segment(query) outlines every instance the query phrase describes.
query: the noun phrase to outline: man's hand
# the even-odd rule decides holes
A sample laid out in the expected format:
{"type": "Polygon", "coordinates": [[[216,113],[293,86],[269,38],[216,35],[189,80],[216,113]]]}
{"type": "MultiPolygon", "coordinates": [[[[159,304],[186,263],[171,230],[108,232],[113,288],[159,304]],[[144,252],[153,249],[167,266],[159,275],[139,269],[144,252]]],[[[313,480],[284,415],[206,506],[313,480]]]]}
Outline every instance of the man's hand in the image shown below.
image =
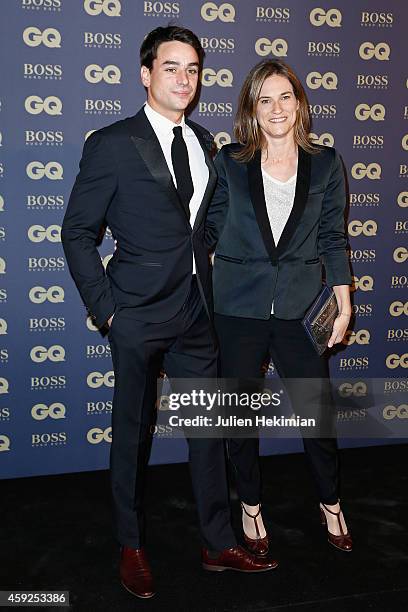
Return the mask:
{"type": "Polygon", "coordinates": [[[110,328],[114,317],[114,313],[108,320],[107,323],[109,328],[110,328]]]}

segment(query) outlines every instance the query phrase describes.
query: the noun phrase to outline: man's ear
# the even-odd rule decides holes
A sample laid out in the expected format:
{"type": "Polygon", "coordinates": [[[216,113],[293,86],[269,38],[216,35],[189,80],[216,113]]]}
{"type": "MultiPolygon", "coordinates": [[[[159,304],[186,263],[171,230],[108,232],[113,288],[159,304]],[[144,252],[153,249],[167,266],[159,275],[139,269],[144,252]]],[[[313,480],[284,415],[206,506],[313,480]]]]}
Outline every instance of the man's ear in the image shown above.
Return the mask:
{"type": "Polygon", "coordinates": [[[142,83],[144,87],[149,87],[150,85],[150,70],[145,66],[141,66],[141,70],[140,74],[142,83]]]}

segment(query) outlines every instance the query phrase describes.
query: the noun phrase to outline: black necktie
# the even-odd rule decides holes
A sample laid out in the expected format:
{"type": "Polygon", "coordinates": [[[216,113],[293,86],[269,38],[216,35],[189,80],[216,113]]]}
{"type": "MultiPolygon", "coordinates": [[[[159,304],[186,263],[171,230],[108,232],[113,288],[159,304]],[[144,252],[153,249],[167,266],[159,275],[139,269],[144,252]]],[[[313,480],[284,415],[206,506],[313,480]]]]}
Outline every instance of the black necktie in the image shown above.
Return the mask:
{"type": "Polygon", "coordinates": [[[174,137],[172,142],[171,151],[172,163],[177,185],[177,192],[188,216],[190,216],[189,203],[193,194],[194,190],[190,169],[187,147],[182,135],[182,126],[173,128],[174,137]]]}

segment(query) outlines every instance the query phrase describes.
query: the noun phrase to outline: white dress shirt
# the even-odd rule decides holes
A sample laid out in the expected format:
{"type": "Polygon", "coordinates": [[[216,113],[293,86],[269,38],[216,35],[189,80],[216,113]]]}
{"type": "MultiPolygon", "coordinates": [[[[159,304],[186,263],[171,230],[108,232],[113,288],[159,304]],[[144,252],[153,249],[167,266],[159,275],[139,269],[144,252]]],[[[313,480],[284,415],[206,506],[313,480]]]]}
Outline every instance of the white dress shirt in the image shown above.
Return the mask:
{"type": "MultiPolygon", "coordinates": [[[[173,127],[182,127],[182,132],[188,151],[190,169],[194,188],[194,192],[189,204],[190,212],[190,223],[193,228],[193,226],[205,192],[209,177],[209,171],[205,159],[204,153],[200,144],[194,132],[185,122],[184,116],[179,124],[174,123],[156,111],[146,102],[144,109],[146,115],[160,143],[167,165],[172,176],[175,187],[177,187],[171,156],[171,147],[174,136],[173,131],[173,127]]],[[[196,271],[194,256],[192,252],[193,264],[193,275],[196,271]]]]}

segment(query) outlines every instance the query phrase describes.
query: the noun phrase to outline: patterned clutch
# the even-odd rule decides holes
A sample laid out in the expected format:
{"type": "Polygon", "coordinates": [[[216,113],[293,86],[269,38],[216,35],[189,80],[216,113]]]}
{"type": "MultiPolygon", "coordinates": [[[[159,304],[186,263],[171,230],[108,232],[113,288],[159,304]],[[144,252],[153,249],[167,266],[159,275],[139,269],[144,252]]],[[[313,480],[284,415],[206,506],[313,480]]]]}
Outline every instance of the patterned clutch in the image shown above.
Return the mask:
{"type": "Polygon", "coordinates": [[[326,350],[332,331],[334,322],[338,315],[338,310],[337,301],[333,290],[325,285],[320,293],[306,314],[302,322],[307,334],[316,350],[320,356],[326,350]]]}

